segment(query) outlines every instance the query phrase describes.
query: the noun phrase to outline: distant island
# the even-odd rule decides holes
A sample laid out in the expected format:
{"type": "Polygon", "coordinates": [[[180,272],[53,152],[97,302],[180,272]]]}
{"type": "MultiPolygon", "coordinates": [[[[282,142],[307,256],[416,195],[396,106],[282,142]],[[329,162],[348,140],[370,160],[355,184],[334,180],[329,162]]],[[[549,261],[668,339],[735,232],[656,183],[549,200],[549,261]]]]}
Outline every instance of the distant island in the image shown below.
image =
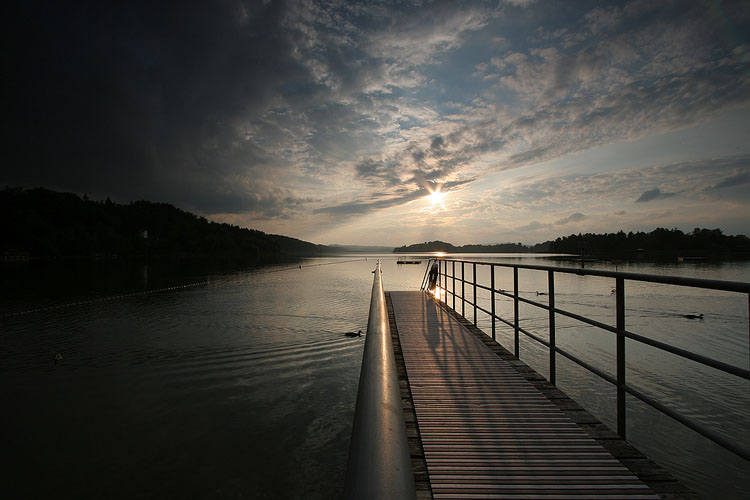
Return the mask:
{"type": "Polygon", "coordinates": [[[521,243],[507,243],[488,245],[473,244],[460,246],[455,246],[449,243],[441,241],[433,241],[408,245],[392,249],[394,253],[419,252],[435,252],[458,253],[527,253],[531,251],[529,246],[524,245],[521,243]]]}
{"type": "Polygon", "coordinates": [[[525,245],[521,243],[507,243],[488,245],[480,245],[476,244],[457,246],[441,241],[434,241],[401,246],[393,249],[394,253],[437,252],[456,253],[556,253],[604,259],[625,259],[644,258],[657,260],[683,258],[713,259],[732,258],[750,258],[750,238],[743,235],[724,235],[721,229],[709,229],[695,228],[690,234],[677,229],[656,228],[649,233],[620,231],[616,233],[596,234],[590,233],[566,236],[533,245],[525,245]]]}
{"type": "Polygon", "coordinates": [[[0,192],[0,254],[6,260],[35,258],[72,257],[110,258],[131,256],[150,257],[188,257],[221,256],[256,262],[274,262],[293,256],[341,253],[346,247],[334,248],[285,236],[269,234],[224,223],[212,222],[168,204],[138,201],[126,205],[114,203],[108,199],[101,201],[93,201],[72,193],[62,193],[42,188],[27,189],[7,188],[0,192]]]}

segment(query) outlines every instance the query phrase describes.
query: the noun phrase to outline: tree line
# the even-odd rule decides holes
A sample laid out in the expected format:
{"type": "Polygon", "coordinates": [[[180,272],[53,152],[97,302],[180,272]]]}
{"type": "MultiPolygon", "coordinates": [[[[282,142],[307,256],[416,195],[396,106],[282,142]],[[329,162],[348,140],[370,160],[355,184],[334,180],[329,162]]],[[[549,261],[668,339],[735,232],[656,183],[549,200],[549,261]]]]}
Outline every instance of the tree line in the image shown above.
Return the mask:
{"type": "Polygon", "coordinates": [[[624,232],[597,234],[590,233],[565,236],[533,245],[525,245],[521,243],[509,243],[489,245],[469,245],[457,246],[438,240],[397,247],[393,251],[398,253],[409,252],[484,253],[560,253],[580,255],[582,253],[588,257],[603,258],[641,258],[668,259],[680,257],[723,258],[750,258],[750,238],[743,235],[724,235],[721,229],[712,229],[696,228],[691,232],[686,233],[678,229],[657,228],[650,232],[624,232]]]}
{"type": "Polygon", "coordinates": [[[6,258],[53,257],[179,256],[184,257],[223,256],[261,262],[279,261],[286,255],[314,255],[331,251],[328,247],[278,235],[273,235],[224,223],[212,222],[168,204],[139,201],[123,204],[114,203],[108,198],[103,201],[93,201],[75,194],[57,192],[42,188],[27,189],[8,188],[0,192],[0,252],[6,258]]]}
{"type": "Polygon", "coordinates": [[[521,243],[506,243],[489,245],[471,244],[460,246],[455,246],[449,243],[437,240],[433,241],[401,246],[393,249],[394,253],[413,252],[435,252],[458,253],[527,253],[531,248],[521,243]]]}
{"type": "Polygon", "coordinates": [[[627,257],[647,255],[655,258],[700,257],[708,259],[730,257],[750,257],[750,238],[743,235],[724,235],[721,229],[696,228],[691,232],[684,232],[678,229],[657,228],[650,232],[628,232],[620,231],[616,233],[597,234],[587,233],[562,237],[535,246],[533,251],[545,251],[561,253],[583,254],[604,257],[627,257]]]}

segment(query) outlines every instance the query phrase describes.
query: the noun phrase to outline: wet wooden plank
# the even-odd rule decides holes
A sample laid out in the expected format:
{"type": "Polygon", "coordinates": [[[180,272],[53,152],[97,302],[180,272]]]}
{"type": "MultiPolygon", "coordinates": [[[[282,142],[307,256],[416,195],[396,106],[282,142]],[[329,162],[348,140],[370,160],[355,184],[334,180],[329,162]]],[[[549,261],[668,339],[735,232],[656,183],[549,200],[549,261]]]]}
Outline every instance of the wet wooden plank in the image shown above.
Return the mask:
{"type": "Polygon", "coordinates": [[[591,432],[606,434],[599,422],[533,370],[514,359],[508,359],[508,352],[501,348],[490,348],[485,340],[470,332],[465,324],[421,292],[390,292],[388,298],[392,312],[392,323],[398,331],[399,345],[412,402],[404,407],[414,414],[412,420],[416,425],[431,493],[434,498],[573,498],[659,498],[652,489],[615,458],[612,452],[633,459],[643,458],[636,450],[611,440],[606,448],[578,424],[589,425],[591,432]]]}

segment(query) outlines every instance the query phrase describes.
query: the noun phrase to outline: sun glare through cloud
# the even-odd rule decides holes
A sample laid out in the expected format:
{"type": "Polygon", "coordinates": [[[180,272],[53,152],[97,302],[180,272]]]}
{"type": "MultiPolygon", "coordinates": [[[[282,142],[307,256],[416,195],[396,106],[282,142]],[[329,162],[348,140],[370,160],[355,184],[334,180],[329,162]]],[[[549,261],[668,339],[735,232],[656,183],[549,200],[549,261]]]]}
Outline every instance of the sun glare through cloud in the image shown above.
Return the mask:
{"type": "Polygon", "coordinates": [[[441,192],[439,188],[433,192],[429,195],[432,205],[436,205],[441,203],[445,197],[445,193],[441,192]]]}

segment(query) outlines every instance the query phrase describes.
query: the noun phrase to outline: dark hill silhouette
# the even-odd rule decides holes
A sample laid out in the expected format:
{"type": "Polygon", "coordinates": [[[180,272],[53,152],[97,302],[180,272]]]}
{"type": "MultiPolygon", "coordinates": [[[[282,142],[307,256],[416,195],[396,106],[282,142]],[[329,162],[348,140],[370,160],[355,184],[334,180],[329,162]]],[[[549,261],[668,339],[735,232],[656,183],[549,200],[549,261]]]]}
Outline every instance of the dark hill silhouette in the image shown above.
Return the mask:
{"type": "Polygon", "coordinates": [[[678,229],[657,228],[649,233],[620,231],[616,233],[598,234],[574,234],[532,247],[532,251],[548,251],[558,253],[580,254],[582,249],[585,254],[597,257],[617,257],[621,258],[642,257],[657,259],[672,259],[680,257],[698,257],[708,259],[731,257],[750,257],[750,238],[743,235],[724,235],[721,229],[708,229],[696,228],[688,234],[678,229]]]}
{"type": "Polygon", "coordinates": [[[284,236],[268,234],[223,223],[212,222],[168,204],[139,201],[124,205],[114,203],[109,200],[98,202],[70,193],[57,192],[42,188],[29,189],[8,188],[0,192],[0,252],[7,257],[42,257],[165,256],[197,257],[202,256],[225,256],[260,262],[280,261],[284,256],[314,255],[336,251],[327,247],[284,236]]]}
{"type": "Polygon", "coordinates": [[[455,246],[449,243],[437,240],[439,241],[435,241],[413,244],[396,248],[392,251],[397,253],[408,252],[438,252],[461,253],[521,253],[530,251],[529,247],[519,243],[508,243],[489,245],[484,245],[472,244],[461,246],[455,246]]]}

